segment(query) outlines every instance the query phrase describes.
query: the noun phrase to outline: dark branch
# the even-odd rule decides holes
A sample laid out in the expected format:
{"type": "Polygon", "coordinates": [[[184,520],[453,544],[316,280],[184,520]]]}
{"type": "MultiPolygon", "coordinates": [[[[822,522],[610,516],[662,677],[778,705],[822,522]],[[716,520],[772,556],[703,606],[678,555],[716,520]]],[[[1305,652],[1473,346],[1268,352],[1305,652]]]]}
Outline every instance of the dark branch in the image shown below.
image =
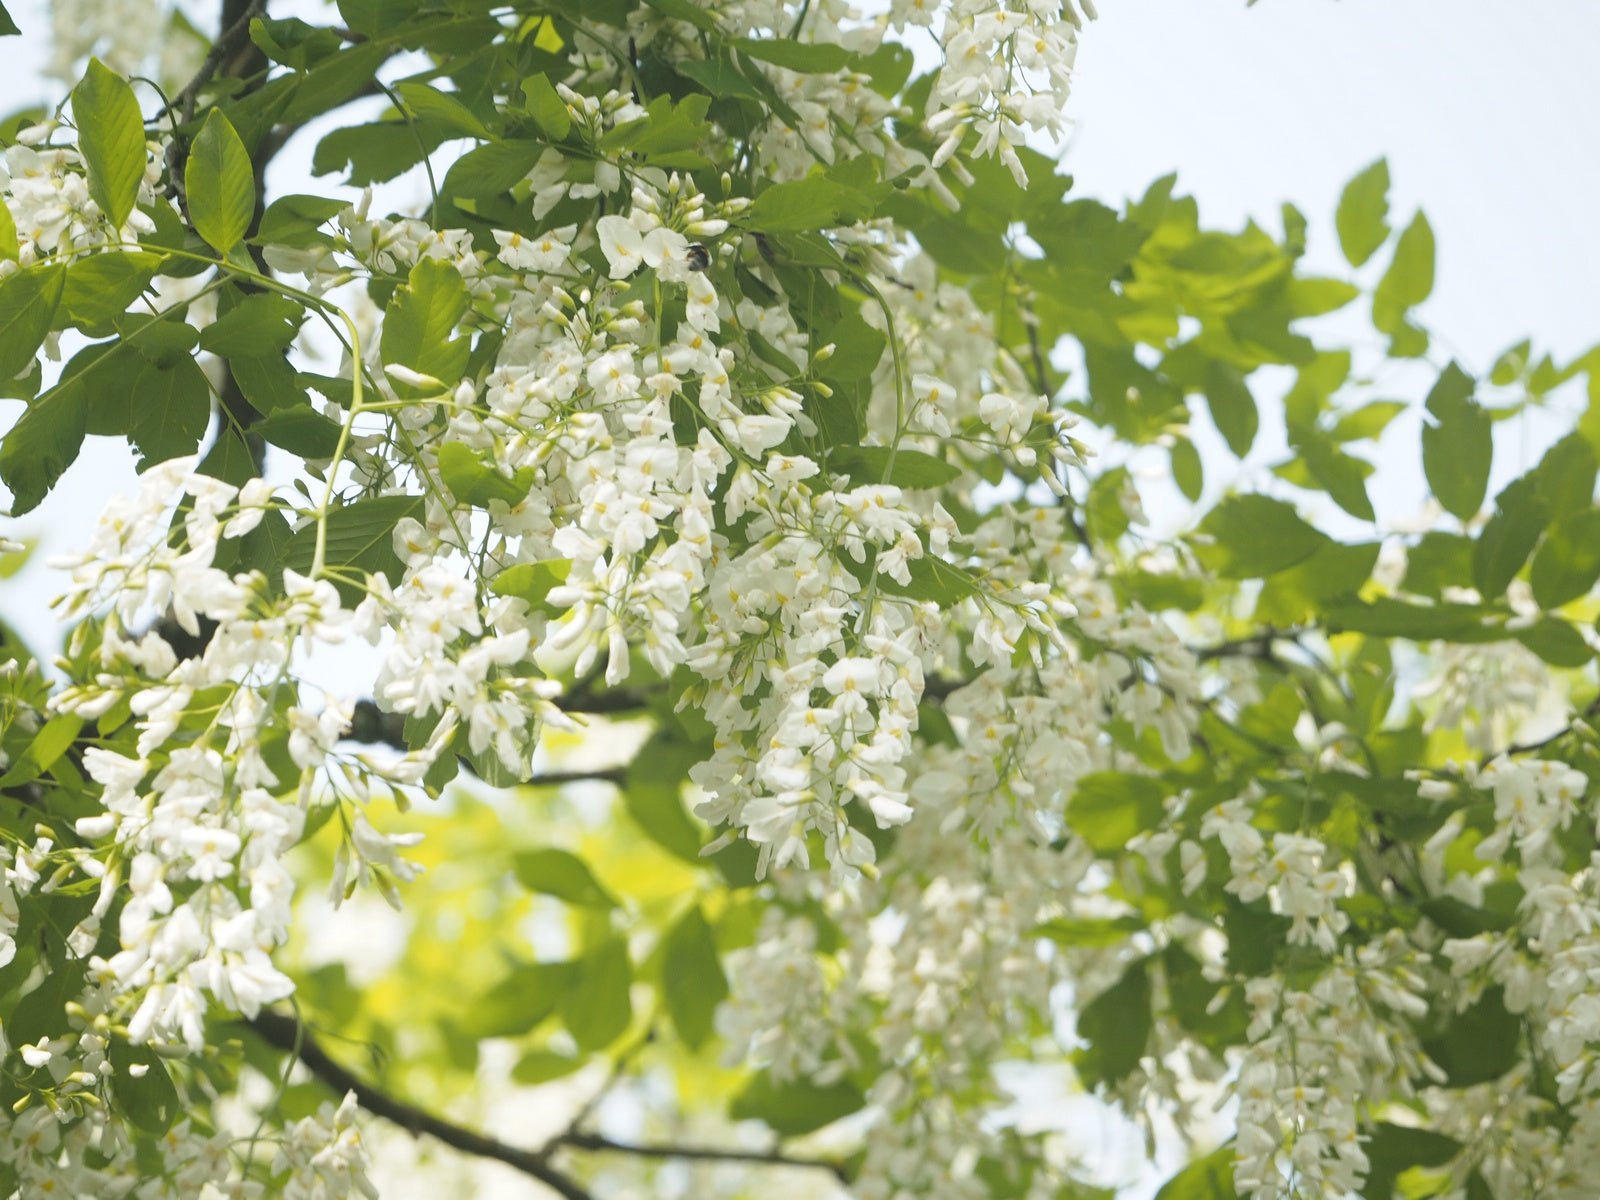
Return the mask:
{"type": "Polygon", "coordinates": [[[549,1157],[559,1149],[626,1154],[655,1159],[730,1163],[827,1171],[846,1183],[850,1178],[844,1165],[830,1160],[789,1157],[779,1152],[668,1145],[635,1145],[569,1129],[537,1152],[515,1147],[465,1128],[393,1096],[362,1079],[330,1057],[303,1025],[290,1015],[264,1010],[249,1024],[268,1043],[297,1057],[313,1075],[338,1094],[353,1093],[363,1109],[400,1127],[415,1136],[424,1134],[464,1153],[501,1162],[538,1180],[568,1200],[594,1200],[591,1194],[570,1177],[549,1165],[549,1157]]]}
{"type": "Polygon", "coordinates": [[[1479,764],[1485,768],[1493,759],[1535,753],[1572,734],[1588,728],[1590,720],[1600,714],[1600,695],[1593,699],[1572,722],[1544,738],[1528,743],[1515,744],[1500,752],[1485,755],[1479,764]]]}
{"type": "MultiPolygon", "coordinates": [[[[249,0],[240,7],[237,0],[225,0],[222,17],[222,29],[211,47],[197,72],[174,99],[170,108],[179,110],[185,122],[192,120],[198,95],[248,41],[250,22],[264,12],[267,0],[249,0]]],[[[245,73],[230,61],[229,75],[241,75],[245,73]]]]}
{"type": "Polygon", "coordinates": [[[535,1152],[509,1145],[460,1126],[394,1097],[361,1079],[328,1056],[312,1036],[291,1016],[264,1010],[249,1024],[271,1045],[297,1056],[312,1074],[339,1094],[354,1093],[359,1104],[367,1111],[402,1128],[413,1135],[427,1135],[458,1151],[502,1163],[535,1179],[567,1200],[595,1200],[591,1193],[567,1175],[550,1166],[546,1160],[547,1152],[535,1152]]]}
{"type": "Polygon", "coordinates": [[[623,1153],[641,1157],[676,1160],[740,1163],[758,1165],[822,1170],[830,1172],[842,1182],[849,1182],[848,1172],[842,1164],[830,1160],[790,1157],[776,1151],[769,1152],[682,1146],[644,1146],[616,1142],[598,1135],[570,1132],[557,1137],[552,1144],[588,1151],[623,1153]]]}

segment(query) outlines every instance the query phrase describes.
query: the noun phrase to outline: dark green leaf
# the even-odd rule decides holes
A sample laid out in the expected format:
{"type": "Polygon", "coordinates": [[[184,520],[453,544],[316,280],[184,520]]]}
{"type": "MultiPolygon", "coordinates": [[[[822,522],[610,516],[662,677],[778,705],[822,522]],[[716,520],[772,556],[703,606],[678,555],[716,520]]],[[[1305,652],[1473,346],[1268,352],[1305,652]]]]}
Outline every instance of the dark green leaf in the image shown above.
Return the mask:
{"type": "Polygon", "coordinates": [[[1492,457],[1492,434],[1490,416],[1470,398],[1474,382],[1451,362],[1430,393],[1426,407],[1438,422],[1424,427],[1422,434],[1423,466],[1429,485],[1445,509],[1465,522],[1477,514],[1485,496],[1492,457]]]}
{"type": "Polygon", "coordinates": [[[1600,577],[1600,510],[1589,509],[1571,515],[1552,525],[1534,556],[1530,572],[1530,580],[1535,599],[1542,608],[1554,608],[1585,595],[1600,577]]]}
{"type": "Polygon", "coordinates": [[[765,39],[735,39],[731,44],[748,56],[794,71],[804,73],[831,72],[855,65],[859,60],[858,56],[838,45],[818,42],[803,42],[786,39],[769,38],[765,39]]]}
{"type": "Polygon", "coordinates": [[[1554,617],[1544,616],[1531,626],[1517,631],[1516,639],[1550,665],[1566,668],[1584,667],[1594,656],[1583,636],[1569,623],[1554,617]]]}
{"type": "Polygon", "coordinates": [[[1477,1002],[1464,1011],[1451,1017],[1448,1026],[1441,1035],[1423,1042],[1424,1051],[1445,1071],[1450,1087],[1466,1087],[1491,1081],[1503,1075],[1521,1060],[1521,1019],[1506,1009],[1502,988],[1493,987],[1486,990],[1477,1002]]]}
{"type": "Polygon", "coordinates": [[[578,962],[578,981],[563,998],[560,1007],[562,1020],[581,1050],[597,1050],[611,1043],[627,1029],[632,1019],[630,991],[633,975],[626,942],[620,938],[613,938],[578,962]]]}
{"type": "Polygon", "coordinates": [[[305,316],[300,303],[283,296],[266,293],[247,295],[200,333],[199,345],[201,349],[227,358],[238,356],[254,357],[281,353],[291,345],[305,316]]]}
{"type": "Polygon", "coordinates": [[[517,879],[531,891],[554,896],[570,904],[582,907],[611,908],[617,903],[597,880],[585,862],[572,853],[554,847],[516,853],[514,860],[514,869],[517,879]]]}
{"type": "MultiPolygon", "coordinates": [[[[419,496],[397,495],[365,498],[335,509],[328,514],[325,553],[325,565],[387,575],[391,583],[399,582],[402,566],[393,546],[393,535],[399,521],[408,517],[421,517],[424,500],[419,496]]],[[[313,522],[296,531],[285,552],[282,565],[303,574],[310,570],[314,556],[316,532],[313,522]]]]}
{"type": "Polygon", "coordinates": [[[669,932],[664,941],[661,966],[661,987],[667,1009],[680,1036],[691,1049],[697,1049],[712,1032],[715,1009],[729,995],[729,987],[721,965],[712,931],[699,908],[695,906],[669,932]]]}
{"type": "Polygon", "coordinates": [[[108,1052],[110,1063],[114,1070],[114,1087],[119,1109],[141,1131],[158,1136],[166,1133],[183,1111],[176,1089],[160,1057],[149,1046],[132,1046],[119,1039],[112,1042],[108,1052]],[[129,1068],[142,1067],[142,1073],[136,1076],[129,1068]]]}
{"type": "Polygon", "coordinates": [[[885,484],[911,489],[939,487],[960,477],[961,470],[943,459],[915,450],[874,446],[857,446],[836,448],[828,457],[829,469],[847,474],[854,485],[885,484]]]}
{"type": "Polygon", "coordinates": [[[1487,601],[1501,596],[1532,552],[1549,519],[1548,505],[1539,495],[1536,480],[1526,476],[1511,483],[1496,498],[1495,511],[1480,533],[1474,553],[1472,577],[1475,585],[1487,601]]]}
{"type": "Polygon", "coordinates": [[[0,379],[9,380],[21,374],[30,367],[53,323],[57,309],[63,297],[66,273],[59,266],[35,266],[18,271],[0,280],[0,379]]]}
{"type": "Polygon", "coordinates": [[[1141,959],[1130,966],[1119,981],[1084,1006],[1078,1015],[1077,1034],[1089,1044],[1077,1053],[1074,1065],[1087,1087],[1117,1083],[1133,1071],[1143,1055],[1152,1031],[1151,990],[1147,961],[1141,959]]]}

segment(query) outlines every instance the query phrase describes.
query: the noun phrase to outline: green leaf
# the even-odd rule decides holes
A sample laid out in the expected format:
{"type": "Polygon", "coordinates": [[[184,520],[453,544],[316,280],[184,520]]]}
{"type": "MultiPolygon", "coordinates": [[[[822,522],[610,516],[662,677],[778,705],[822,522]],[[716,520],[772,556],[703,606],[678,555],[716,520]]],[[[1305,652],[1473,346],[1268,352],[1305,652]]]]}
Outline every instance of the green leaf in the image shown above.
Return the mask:
{"type": "Polygon", "coordinates": [[[3,4],[0,4],[0,36],[11,36],[20,35],[20,30],[10,15],[6,10],[3,4]]]}
{"type": "MultiPolygon", "coordinates": [[[[195,452],[208,426],[211,412],[211,390],[202,369],[187,356],[166,367],[144,360],[132,378],[119,379],[103,394],[128,414],[119,421],[142,456],[140,468],[195,452]]],[[[93,405],[89,421],[95,421],[93,405]]]]}
{"type": "Polygon", "coordinates": [[[469,297],[464,281],[454,267],[442,261],[423,258],[412,268],[407,283],[397,288],[388,305],[379,347],[385,363],[403,365],[452,387],[465,371],[470,355],[470,342],[465,338],[451,338],[454,329],[468,311],[469,297]]]}
{"type": "Polygon", "coordinates": [[[612,938],[596,951],[579,960],[577,982],[562,998],[560,1009],[562,1019],[580,1049],[588,1051],[597,1050],[611,1043],[627,1029],[632,1019],[630,991],[633,975],[626,942],[620,938],[612,938]]]}
{"type": "MultiPolygon", "coordinates": [[[[424,503],[421,496],[396,495],[364,498],[333,510],[327,517],[325,565],[370,573],[382,573],[393,583],[398,583],[402,572],[402,565],[393,547],[393,535],[398,522],[407,517],[421,517],[424,503]]],[[[316,529],[313,521],[297,531],[285,551],[282,566],[304,574],[310,570],[314,555],[316,529]]]]}
{"type": "Polygon", "coordinates": [[[457,96],[440,90],[420,81],[413,80],[396,83],[394,90],[414,118],[434,121],[455,134],[483,141],[491,140],[493,136],[480,120],[457,96]]]}
{"type": "Polygon", "coordinates": [[[665,16],[686,22],[707,33],[717,32],[717,27],[712,10],[694,3],[690,0],[644,0],[648,6],[665,16]]]}
{"type": "Polygon", "coordinates": [[[1597,465],[1594,450],[1581,434],[1573,433],[1556,442],[1545,454],[1537,468],[1531,474],[1539,495],[1553,518],[1560,518],[1589,507],[1593,504],[1597,472],[1597,465]]]}
{"type": "Polygon", "coordinates": [[[767,1072],[761,1072],[729,1103],[729,1116],[737,1120],[753,1119],[763,1121],[778,1134],[785,1137],[798,1136],[813,1132],[861,1109],[866,1102],[862,1091],[848,1080],[822,1085],[800,1077],[783,1083],[775,1082],[767,1072]]]}
{"type": "Polygon", "coordinates": [[[487,462],[475,451],[461,443],[446,443],[438,452],[439,473],[450,493],[462,504],[485,509],[495,499],[514,506],[526,499],[537,475],[535,467],[524,467],[509,479],[491,462],[487,462]]]}
{"type": "Polygon", "coordinates": [[[704,59],[687,59],[674,63],[674,70],[680,75],[697,83],[713,96],[722,99],[739,99],[764,102],[766,98],[764,91],[741,73],[730,56],[725,52],[704,59]]]}
{"type": "Polygon", "coordinates": [[[35,266],[20,270],[0,280],[0,379],[9,380],[29,369],[52,326],[64,293],[66,273],[59,266],[35,266]]]}
{"type": "Polygon", "coordinates": [[[1143,1055],[1153,1029],[1148,961],[1141,959],[1130,966],[1119,981],[1084,1006],[1077,1017],[1077,1034],[1090,1044],[1075,1055],[1075,1066],[1085,1085],[1091,1088],[1102,1083],[1115,1084],[1134,1071],[1143,1055]]]}
{"type": "Polygon", "coordinates": [[[854,223],[871,216],[875,207],[870,196],[818,173],[799,180],[771,185],[758,195],[742,219],[752,228],[762,232],[817,231],[854,223]]]}
{"type": "Polygon", "coordinates": [[[711,1035],[716,1007],[730,994],[711,929],[698,906],[689,910],[666,935],[662,952],[661,975],[662,994],[673,1023],[683,1041],[692,1049],[697,1049],[711,1035]]]}
{"type": "Polygon", "coordinates": [[[491,590],[498,595],[518,598],[526,601],[532,609],[547,608],[557,612],[545,602],[550,590],[565,581],[571,569],[571,560],[552,559],[533,563],[516,564],[499,572],[490,583],[491,590]]]}
{"type": "Polygon", "coordinates": [[[891,452],[890,448],[878,446],[858,446],[836,448],[828,457],[829,470],[847,474],[854,485],[885,484],[911,489],[939,487],[960,477],[961,470],[943,459],[915,450],[900,448],[891,452]]]}
{"type": "Polygon", "coordinates": [[[48,771],[75,740],[84,723],[81,717],[69,714],[60,714],[47,721],[33,737],[26,749],[0,778],[0,788],[14,787],[32,781],[48,771]]]}
{"type": "Polygon", "coordinates": [[[1155,1200],[1238,1200],[1234,1180],[1235,1152],[1230,1143],[1191,1163],[1168,1180],[1156,1194],[1155,1200]]]}
{"type": "Polygon", "coordinates": [[[1180,438],[1174,441],[1170,451],[1171,468],[1174,480],[1183,496],[1192,503],[1199,502],[1204,486],[1204,474],[1200,456],[1192,441],[1186,438],[1180,438]]]}
{"type": "Polygon", "coordinates": [[[732,46],[750,57],[801,73],[832,72],[859,64],[859,56],[836,44],[803,42],[787,39],[754,39],[742,38],[733,40],[732,46]]]}
{"type": "Polygon", "coordinates": [[[1155,828],[1163,819],[1166,790],[1160,782],[1147,776],[1097,771],[1078,780],[1067,806],[1067,823],[1097,854],[1112,855],[1119,853],[1135,835],[1155,828]]]}
{"type": "Polygon", "coordinates": [[[342,200],[302,194],[291,194],[277,198],[265,210],[255,240],[263,245],[303,247],[325,242],[329,236],[320,228],[349,206],[342,200]]]}
{"type": "Polygon", "coordinates": [[[880,589],[892,595],[904,596],[919,601],[933,601],[943,608],[948,608],[981,591],[976,581],[966,570],[930,555],[912,560],[906,565],[912,582],[905,586],[885,574],[879,573],[878,580],[880,589]]]}
{"type": "Polygon", "coordinates": [[[183,1110],[177,1091],[160,1057],[148,1046],[132,1046],[119,1039],[112,1042],[107,1055],[112,1066],[115,1094],[119,1102],[118,1111],[126,1116],[135,1127],[146,1133],[158,1136],[166,1133],[176,1121],[183,1110]],[[129,1069],[136,1066],[144,1068],[137,1076],[129,1069]]]}
{"type": "Polygon", "coordinates": [[[554,847],[516,853],[514,857],[514,872],[519,882],[532,891],[557,897],[574,906],[597,908],[615,908],[616,901],[597,880],[585,862],[572,853],[554,847]]]}
{"type": "Polygon", "coordinates": [[[1534,556],[1530,572],[1530,580],[1535,600],[1545,609],[1554,608],[1585,595],[1600,577],[1600,510],[1590,509],[1569,516],[1552,525],[1534,556]]]}
{"type": "Polygon", "coordinates": [[[1484,599],[1491,600],[1501,596],[1528,558],[1549,520],[1548,505],[1540,495],[1536,480],[1527,475],[1508,485],[1496,498],[1495,511],[1480,533],[1474,550],[1472,576],[1475,585],[1484,599]]]}
{"type": "Polygon", "coordinates": [[[20,244],[14,219],[7,205],[0,204],[0,261],[17,262],[20,252],[20,244]]]}
{"type": "Polygon", "coordinates": [[[225,255],[239,244],[248,229],[256,204],[255,184],[250,156],[234,127],[220,109],[213,108],[191,146],[185,169],[185,187],[190,217],[195,230],[219,253],[225,255]]]}
{"type": "Polygon", "coordinates": [[[85,75],[72,91],[73,112],[86,169],[90,194],[112,225],[120,230],[134,208],[146,165],[146,143],[142,113],[129,83],[91,57],[85,75]]]}
{"type": "Polygon", "coordinates": [[[1429,485],[1445,509],[1465,522],[1476,515],[1484,500],[1492,459],[1492,431],[1490,416],[1471,398],[1475,382],[1452,362],[1447,366],[1428,396],[1426,408],[1438,421],[1422,430],[1423,466],[1429,485]]]}
{"type": "Polygon", "coordinates": [[[200,333],[199,346],[202,350],[230,359],[237,356],[256,357],[282,353],[292,344],[304,319],[304,310],[298,302],[280,295],[267,293],[247,295],[200,333]]]}
{"type": "Polygon", "coordinates": [[[120,317],[143,293],[164,261],[160,255],[142,251],[126,251],[95,254],[72,262],[67,270],[62,305],[72,323],[96,336],[110,332],[115,318],[120,317]]]}
{"type": "Polygon", "coordinates": [[[687,781],[689,768],[703,760],[706,754],[670,731],[665,730],[653,736],[628,768],[623,786],[624,804],[630,815],[653,841],[682,860],[701,867],[707,863],[699,854],[706,840],[701,827],[688,813],[682,799],[682,788],[687,781]]]}
{"type": "Polygon", "coordinates": [[[579,984],[580,968],[579,963],[568,961],[517,964],[507,977],[467,1004],[461,1021],[463,1030],[472,1036],[480,1038],[517,1036],[526,1033],[556,1011],[567,995],[579,984]]]}
{"type": "Polygon", "coordinates": [[[1371,521],[1375,519],[1375,513],[1364,482],[1373,469],[1370,463],[1343,452],[1320,431],[1308,430],[1296,437],[1295,446],[1315,482],[1346,512],[1360,519],[1371,521]]]}
{"type": "Polygon", "coordinates": [[[1205,393],[1213,421],[1235,455],[1241,459],[1249,453],[1258,429],[1259,417],[1255,401],[1249,390],[1244,375],[1234,368],[1218,360],[1208,360],[1206,364],[1206,382],[1205,393]]]}
{"type": "Polygon", "coordinates": [[[1502,988],[1493,987],[1486,990],[1476,1003],[1464,1011],[1453,1016],[1443,1034],[1422,1042],[1425,1052],[1445,1071],[1450,1087],[1465,1087],[1497,1080],[1521,1060],[1522,1019],[1506,1010],[1502,988]]]}
{"type": "Polygon", "coordinates": [[[1544,616],[1533,625],[1515,632],[1517,640],[1540,657],[1544,661],[1554,666],[1566,668],[1577,668],[1585,666],[1595,656],[1580,632],[1567,622],[1554,617],[1544,616]]]}
{"type": "Polygon", "coordinates": [[[569,1076],[584,1064],[586,1059],[543,1049],[534,1049],[525,1053],[511,1070],[511,1079],[524,1086],[534,1086],[569,1076]]]}
{"type": "Polygon", "coordinates": [[[1387,223],[1390,177],[1386,160],[1380,158],[1349,181],[1342,194],[1336,210],[1336,229],[1344,256],[1351,265],[1358,267],[1364,264],[1389,236],[1390,230],[1387,223]]]}
{"type": "MultiPolygon", "coordinates": [[[[342,427],[305,405],[275,408],[249,428],[270,444],[307,460],[328,459],[334,454],[342,427]]],[[[265,360],[234,360],[238,362],[256,363],[265,360]]]]}
{"type": "Polygon", "coordinates": [[[1259,494],[1225,498],[1202,522],[1199,530],[1214,541],[1199,548],[1199,553],[1212,569],[1227,578],[1264,577],[1286,569],[1310,557],[1330,541],[1326,536],[1302,520],[1291,505],[1259,494]]]}
{"type": "Polygon", "coordinates": [[[1391,263],[1375,289],[1373,300],[1373,322],[1379,330],[1393,335],[1400,331],[1407,311],[1427,298],[1431,293],[1434,282],[1435,246],[1433,232],[1424,214],[1419,211],[1398,240],[1391,263]]]}
{"type": "Polygon", "coordinates": [[[1471,643],[1498,640],[1511,636],[1501,623],[1489,623],[1498,614],[1483,606],[1450,603],[1416,604],[1381,596],[1371,602],[1330,606],[1326,612],[1326,622],[1331,631],[1361,633],[1377,637],[1396,637],[1420,641],[1441,640],[1471,643]]]}
{"type": "Polygon", "coordinates": [[[569,136],[572,126],[571,114],[548,77],[543,72],[524,78],[521,87],[527,102],[528,110],[542,131],[553,141],[563,141],[569,136]]]}

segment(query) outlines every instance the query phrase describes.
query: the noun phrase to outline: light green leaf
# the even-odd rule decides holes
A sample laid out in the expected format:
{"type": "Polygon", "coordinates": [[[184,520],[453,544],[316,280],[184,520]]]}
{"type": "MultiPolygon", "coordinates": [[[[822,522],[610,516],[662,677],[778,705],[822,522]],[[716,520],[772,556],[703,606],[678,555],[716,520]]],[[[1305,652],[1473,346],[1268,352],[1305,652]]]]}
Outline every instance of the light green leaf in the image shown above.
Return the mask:
{"type": "Polygon", "coordinates": [[[866,1100],[860,1089],[846,1080],[822,1086],[801,1077],[782,1083],[775,1082],[768,1073],[764,1072],[755,1077],[729,1104],[729,1116],[737,1120],[752,1119],[761,1120],[782,1137],[799,1136],[822,1128],[862,1108],[866,1100]]]}
{"type": "Polygon", "coordinates": [[[87,172],[90,194],[114,227],[122,228],[134,208],[146,166],[146,143],[142,113],[129,83],[92,57],[84,77],[72,91],[73,112],[87,172]]]}
{"type": "Polygon", "coordinates": [[[760,232],[813,231],[851,224],[871,216],[875,207],[869,195],[821,175],[812,175],[803,179],[771,185],[761,193],[744,215],[744,222],[760,232]]]}
{"type": "Polygon", "coordinates": [[[1327,537],[1300,518],[1291,505],[1259,494],[1225,498],[1202,522],[1199,530],[1213,541],[1198,548],[1201,557],[1217,572],[1227,578],[1264,577],[1286,569],[1306,559],[1330,541],[1327,537]]]}
{"type": "Polygon", "coordinates": [[[113,321],[124,313],[142,294],[164,261],[161,255],[142,251],[123,251],[95,254],[72,262],[68,268],[62,303],[72,323],[94,335],[110,332],[113,321]]]}
{"type": "Polygon", "coordinates": [[[1114,855],[1122,851],[1135,835],[1155,828],[1163,818],[1166,790],[1159,781],[1149,777],[1115,772],[1097,772],[1078,779],[1067,805],[1067,825],[1098,854],[1114,855]]]}
{"type": "Polygon", "coordinates": [[[452,333],[468,310],[469,296],[463,279],[451,264],[425,257],[412,268],[407,283],[397,288],[388,305],[379,346],[385,363],[403,365],[452,387],[461,378],[470,356],[470,342],[465,338],[452,338],[452,333]]]}
{"type": "Polygon", "coordinates": [[[1549,520],[1549,508],[1538,492],[1537,482],[1530,476],[1524,476],[1508,485],[1496,498],[1494,512],[1480,533],[1474,550],[1472,580],[1486,601],[1501,596],[1527,560],[1549,520]]]}
{"type": "Polygon", "coordinates": [[[1238,1200],[1234,1181],[1235,1155],[1231,1143],[1191,1163],[1168,1180],[1156,1194],[1155,1200],[1238,1200]]]}
{"type": "Polygon", "coordinates": [[[199,348],[225,358],[262,356],[282,353],[292,344],[305,317],[304,310],[298,302],[277,294],[264,293],[245,296],[200,333],[199,348]]]}
{"type": "Polygon", "coordinates": [[[491,462],[485,460],[475,451],[460,443],[447,443],[437,452],[440,475],[449,491],[460,503],[485,509],[491,501],[497,500],[509,505],[515,505],[526,499],[537,475],[535,467],[524,467],[509,479],[491,462]]]}
{"type": "Polygon", "coordinates": [[[243,240],[254,212],[256,197],[251,159],[237,132],[220,109],[212,109],[191,146],[185,169],[185,188],[190,218],[197,232],[218,252],[225,255],[243,240]]]}
{"type": "Polygon", "coordinates": [[[83,718],[70,714],[62,714],[52,718],[43,725],[24,751],[0,778],[0,788],[14,787],[31,781],[48,771],[73,743],[82,727],[83,718]]]}
{"type": "Polygon", "coordinates": [[[546,605],[546,598],[550,590],[565,581],[571,569],[571,560],[552,559],[533,563],[516,564],[499,572],[490,583],[491,590],[498,595],[523,599],[533,609],[554,607],[546,605]]]}
{"type": "Polygon", "coordinates": [[[1336,227],[1342,251],[1350,265],[1359,267],[1364,264],[1389,236],[1390,230],[1387,223],[1390,177],[1386,160],[1379,159],[1354,177],[1345,187],[1336,210],[1336,227]]]}
{"type": "Polygon", "coordinates": [[[548,77],[543,72],[526,77],[522,83],[522,90],[526,99],[529,112],[544,133],[553,141],[564,141],[571,133],[572,121],[570,113],[548,77]]]}
{"type": "Polygon", "coordinates": [[[556,897],[575,906],[597,908],[615,908],[616,901],[597,880],[586,863],[570,852],[555,848],[518,852],[514,857],[514,872],[519,882],[532,891],[556,897]]]}
{"type": "Polygon", "coordinates": [[[666,1006],[679,1035],[691,1049],[696,1049],[711,1035],[716,1007],[730,994],[711,929],[698,906],[686,913],[668,933],[663,944],[661,970],[661,987],[666,1006]]]}
{"type": "Polygon", "coordinates": [[[20,244],[14,219],[7,204],[0,204],[0,261],[17,261],[20,253],[20,244]]]}
{"type": "Polygon", "coordinates": [[[1408,310],[1426,299],[1431,293],[1434,284],[1435,248],[1433,232],[1424,214],[1419,211],[1398,240],[1391,263],[1375,289],[1373,301],[1373,323],[1380,330],[1394,335],[1400,331],[1408,310]]]}

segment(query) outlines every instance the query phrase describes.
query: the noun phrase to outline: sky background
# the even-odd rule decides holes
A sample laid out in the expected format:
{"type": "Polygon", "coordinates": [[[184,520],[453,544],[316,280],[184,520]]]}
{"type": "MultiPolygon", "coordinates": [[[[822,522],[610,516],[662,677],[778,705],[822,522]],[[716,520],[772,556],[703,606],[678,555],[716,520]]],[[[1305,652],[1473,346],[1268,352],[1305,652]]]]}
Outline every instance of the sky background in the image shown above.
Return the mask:
{"type": "MultiPolygon", "coordinates": [[[[1380,155],[1389,157],[1393,222],[1403,224],[1420,205],[1435,228],[1439,250],[1436,288],[1420,314],[1448,352],[1479,373],[1523,335],[1564,361],[1600,340],[1600,71],[1600,1],[1583,0],[1266,0],[1248,9],[1242,0],[1098,0],[1101,16],[1084,33],[1071,114],[1077,124],[1065,157],[1078,194],[1116,204],[1174,169],[1181,189],[1198,197],[1205,223],[1234,229],[1252,217],[1277,234],[1280,202],[1291,199],[1311,220],[1308,260],[1315,269],[1344,275],[1331,218],[1344,181],[1380,155]]],[[[44,553],[0,590],[0,613],[42,649],[57,642],[46,601],[57,585],[42,559],[80,544],[107,495],[132,482],[131,457],[121,445],[93,437],[57,492],[38,510],[15,522],[0,517],[0,533],[39,538],[44,553]]],[[[1026,1104],[1072,1122],[1123,1164],[1112,1172],[1133,1197],[1152,1194],[1161,1175],[1144,1168],[1137,1136],[1071,1097],[1031,1089],[1026,1104]]],[[[1373,491],[1381,516],[1396,521],[1412,515],[1421,496],[1414,431],[1383,457],[1387,481],[1373,491]]],[[[38,40],[0,46],[0,113],[53,94],[37,75],[38,40]]],[[[1495,486],[1524,467],[1559,428],[1559,420],[1498,458],[1495,486]]],[[[6,0],[18,23],[36,40],[49,24],[43,0],[6,0]]],[[[276,187],[304,191],[304,182],[278,171],[276,187]]],[[[13,420],[19,405],[0,400],[0,428],[13,420]]],[[[1152,512],[1169,526],[1183,515],[1152,512]]],[[[1223,482],[1242,478],[1230,461],[1223,482]]]]}

